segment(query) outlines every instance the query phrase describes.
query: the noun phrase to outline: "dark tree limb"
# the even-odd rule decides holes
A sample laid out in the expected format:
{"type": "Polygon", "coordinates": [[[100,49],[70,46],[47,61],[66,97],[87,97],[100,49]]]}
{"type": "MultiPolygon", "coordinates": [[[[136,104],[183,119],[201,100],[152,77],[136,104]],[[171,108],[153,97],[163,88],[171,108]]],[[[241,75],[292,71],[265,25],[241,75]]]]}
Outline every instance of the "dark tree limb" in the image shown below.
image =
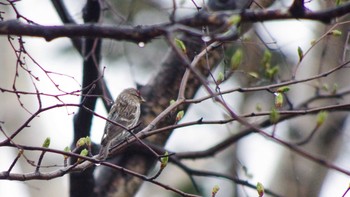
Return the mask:
{"type": "MultiPolygon", "coordinates": [[[[93,39],[89,38],[91,39],[86,39],[83,45],[82,54],[84,58],[83,66],[83,70],[82,91],[83,95],[93,94],[96,95],[101,94],[100,88],[99,84],[96,89],[91,85],[95,83],[100,77],[100,68],[99,68],[101,48],[101,39],[93,39]],[[91,92],[88,87],[90,86],[92,87],[91,92]]],[[[95,196],[93,188],[94,188],[95,182],[93,175],[94,167],[86,169],[83,173],[74,173],[70,174],[70,197],[87,196],[95,196]]],[[[74,118],[74,129],[73,146],[79,139],[83,137],[90,136],[91,124],[94,115],[80,107],[78,111],[74,118]]],[[[100,6],[98,0],[88,0],[84,8],[83,13],[83,18],[85,23],[94,23],[98,22],[100,15],[100,6]]],[[[81,103],[88,109],[94,111],[95,106],[97,101],[97,97],[92,97],[86,96],[81,98],[81,103]]],[[[71,159],[71,164],[76,163],[76,159],[71,159]]]]}
{"type": "MultiPolygon", "coordinates": [[[[51,1],[55,8],[61,20],[64,24],[77,24],[71,16],[68,11],[62,0],[53,0],[51,1]]],[[[80,38],[71,38],[71,40],[73,44],[73,46],[77,49],[80,54],[82,53],[82,39],[80,38]]]]}
{"type": "MultiPolygon", "coordinates": [[[[70,24],[77,25],[76,21],[73,19],[67,10],[62,0],[52,0],[52,2],[60,18],[64,24],[70,24]]],[[[97,85],[101,92],[102,96],[102,100],[106,109],[107,109],[108,111],[111,106],[112,95],[107,87],[106,83],[104,79],[104,78],[101,77],[96,80],[97,85]]],[[[84,51],[82,47],[82,43],[86,41],[81,37],[76,38],[72,37],[70,37],[70,39],[73,45],[78,52],[84,57],[84,51]]]]}
{"type": "Polygon", "coordinates": [[[191,34],[198,34],[193,27],[210,26],[214,26],[218,28],[226,27],[230,25],[229,19],[232,15],[236,14],[241,16],[241,22],[244,23],[268,21],[274,20],[299,19],[305,19],[319,21],[325,23],[331,22],[334,18],[343,16],[350,13],[350,3],[343,4],[345,5],[314,12],[303,9],[305,11],[302,15],[299,13],[300,7],[292,7],[292,10],[297,9],[298,13],[293,15],[290,11],[274,10],[248,10],[240,13],[236,11],[228,12],[219,12],[213,13],[201,12],[189,18],[182,19],[173,23],[166,23],[158,25],[132,27],[128,26],[105,26],[93,24],[77,25],[72,24],[61,26],[51,26],[35,25],[22,23],[16,20],[12,20],[0,22],[0,35],[10,35],[33,36],[45,38],[48,41],[61,37],[79,38],[83,37],[94,38],[108,38],[116,40],[132,41],[136,43],[141,42],[148,42],[157,37],[163,36],[167,34],[167,29],[171,28],[172,31],[176,31],[185,32],[191,34]]]}
{"type": "Polygon", "coordinates": [[[295,18],[301,17],[303,16],[305,12],[304,1],[305,0],[294,0],[294,1],[292,5],[289,9],[289,10],[293,16],[297,17],[295,18]]]}

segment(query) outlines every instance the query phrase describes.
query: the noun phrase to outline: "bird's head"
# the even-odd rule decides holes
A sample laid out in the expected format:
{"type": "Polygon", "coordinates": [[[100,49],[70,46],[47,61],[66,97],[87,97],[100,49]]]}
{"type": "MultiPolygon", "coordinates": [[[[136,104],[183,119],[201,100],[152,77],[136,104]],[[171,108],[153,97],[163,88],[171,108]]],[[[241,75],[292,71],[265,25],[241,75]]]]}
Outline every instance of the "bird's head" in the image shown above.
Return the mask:
{"type": "Polygon", "coordinates": [[[141,96],[140,91],[134,88],[128,88],[126,89],[121,92],[121,96],[122,96],[127,99],[131,99],[136,101],[140,103],[146,102],[145,101],[145,99],[141,96]]]}

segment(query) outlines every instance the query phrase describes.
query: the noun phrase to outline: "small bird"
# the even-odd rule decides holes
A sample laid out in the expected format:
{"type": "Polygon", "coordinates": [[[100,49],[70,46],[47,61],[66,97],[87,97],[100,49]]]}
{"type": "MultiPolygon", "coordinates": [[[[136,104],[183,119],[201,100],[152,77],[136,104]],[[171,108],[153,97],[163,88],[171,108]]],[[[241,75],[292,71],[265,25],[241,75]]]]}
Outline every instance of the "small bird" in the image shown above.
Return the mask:
{"type": "MultiPolygon", "coordinates": [[[[110,111],[108,115],[108,119],[118,123],[129,129],[133,129],[137,124],[139,120],[141,112],[141,103],[145,101],[141,95],[139,91],[133,88],[129,88],[122,91],[117,98],[110,111]]],[[[105,127],[101,142],[101,148],[99,154],[100,159],[105,160],[108,156],[110,148],[116,145],[131,135],[129,131],[119,126],[107,121],[105,127]]]]}

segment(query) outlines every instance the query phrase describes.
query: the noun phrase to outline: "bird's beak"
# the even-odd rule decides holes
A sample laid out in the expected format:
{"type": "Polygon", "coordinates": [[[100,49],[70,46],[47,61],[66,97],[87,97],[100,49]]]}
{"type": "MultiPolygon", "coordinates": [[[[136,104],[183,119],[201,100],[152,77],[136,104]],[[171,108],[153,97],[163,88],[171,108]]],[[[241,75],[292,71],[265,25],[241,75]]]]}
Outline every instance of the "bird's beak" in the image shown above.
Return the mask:
{"type": "Polygon", "coordinates": [[[145,103],[146,101],[141,95],[140,97],[141,103],[145,103]]]}

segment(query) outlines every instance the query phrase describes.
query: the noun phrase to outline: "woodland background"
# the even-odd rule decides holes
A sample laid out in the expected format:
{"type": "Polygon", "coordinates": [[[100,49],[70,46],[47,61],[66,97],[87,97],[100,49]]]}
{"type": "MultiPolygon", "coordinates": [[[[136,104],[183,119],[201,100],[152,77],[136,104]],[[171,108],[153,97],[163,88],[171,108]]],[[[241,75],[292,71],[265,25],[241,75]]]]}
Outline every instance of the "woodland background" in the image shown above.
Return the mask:
{"type": "MultiPolygon", "coordinates": [[[[162,196],[191,195],[210,196],[214,186],[220,187],[217,196],[258,196],[255,187],[258,182],[263,184],[266,196],[338,196],[345,195],[349,186],[349,123],[348,119],[349,101],[349,44],[348,23],[350,4],[345,1],[278,1],[253,1],[249,10],[207,11],[207,1],[154,1],[148,0],[118,1],[33,1],[1,1],[0,6],[0,91],[0,180],[0,191],[12,196],[135,196],[162,196]],[[68,173],[74,168],[64,167],[64,148],[68,146],[73,150],[79,138],[90,136],[93,144],[82,148],[90,149],[90,157],[97,152],[110,104],[121,90],[129,87],[138,87],[148,102],[143,106],[139,137],[148,140],[147,145],[139,143],[135,138],[122,145],[114,160],[91,166],[83,172],[68,173]],[[160,159],[166,150],[170,153],[169,163],[163,171],[159,171],[160,159]],[[44,149],[41,144],[50,136],[50,146],[44,149]],[[183,109],[184,116],[179,122],[176,118],[183,109]],[[107,163],[115,163],[117,166],[105,167],[107,163]],[[96,23],[95,29],[85,24],[96,23]],[[67,169],[66,173],[60,174],[59,169],[67,169]],[[151,131],[159,131],[153,135],[147,136],[151,131]],[[43,156],[39,171],[37,166],[43,156]],[[160,172],[155,179],[149,178],[160,172]],[[236,23],[239,14],[241,23],[236,23]],[[62,27],[56,29],[50,25],[62,27]]],[[[222,9],[228,9],[233,1],[212,0],[223,4],[222,9]]],[[[81,148],[70,154],[70,158],[78,158],[81,148]]],[[[75,166],[76,159],[72,159],[68,164],[75,166]]]]}

